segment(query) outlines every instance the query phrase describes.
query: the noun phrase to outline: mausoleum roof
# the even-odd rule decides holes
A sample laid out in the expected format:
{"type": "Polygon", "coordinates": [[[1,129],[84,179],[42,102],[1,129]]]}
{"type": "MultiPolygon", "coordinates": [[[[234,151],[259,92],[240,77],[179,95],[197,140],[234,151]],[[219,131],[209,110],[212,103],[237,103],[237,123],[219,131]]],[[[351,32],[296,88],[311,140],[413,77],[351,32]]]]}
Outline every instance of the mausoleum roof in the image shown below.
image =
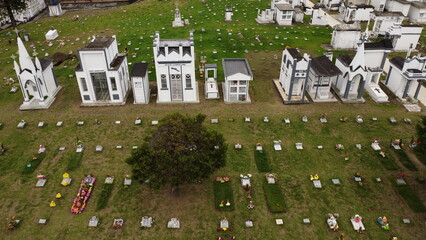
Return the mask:
{"type": "Polygon", "coordinates": [[[375,16],[399,16],[403,17],[404,15],[400,12],[381,12],[375,11],[373,12],[375,16]]]}
{"type": "Polygon", "coordinates": [[[279,4],[275,4],[275,6],[278,10],[283,11],[295,11],[295,10],[292,6],[291,4],[286,4],[283,3],[279,4]]]}
{"type": "Polygon", "coordinates": [[[191,42],[190,39],[160,39],[159,44],[160,47],[165,47],[167,45],[169,47],[179,47],[180,45],[180,44],[184,47],[186,47],[191,46],[191,42]]]}
{"type": "Polygon", "coordinates": [[[223,67],[225,76],[228,77],[238,73],[243,74],[249,76],[253,76],[249,65],[247,59],[243,58],[224,58],[223,61],[223,67]]]}
{"type": "Polygon", "coordinates": [[[405,63],[405,59],[399,56],[395,56],[397,57],[393,57],[391,60],[390,58],[390,62],[398,68],[398,69],[402,70],[403,67],[405,63]]]}
{"type": "Polygon", "coordinates": [[[338,24],[334,26],[334,30],[337,31],[361,31],[361,25],[357,22],[350,24],[338,24]]]}
{"type": "Polygon", "coordinates": [[[42,71],[46,69],[53,61],[53,59],[39,59],[42,69],[42,71]]]}
{"type": "Polygon", "coordinates": [[[351,63],[353,59],[352,57],[346,54],[341,54],[337,56],[337,60],[338,58],[345,66],[349,66],[351,63]]]}
{"type": "Polygon", "coordinates": [[[329,58],[323,55],[312,59],[312,68],[321,76],[331,77],[336,76],[342,73],[329,59],[329,58]]]}
{"type": "Polygon", "coordinates": [[[93,41],[88,43],[85,47],[85,49],[101,49],[108,48],[112,43],[115,39],[112,37],[96,37],[93,41]]]}
{"type": "Polygon", "coordinates": [[[148,65],[148,63],[135,63],[133,66],[132,70],[130,74],[130,77],[144,77],[146,74],[147,69],[148,65]]]}
{"type": "Polygon", "coordinates": [[[110,68],[114,69],[118,69],[119,68],[126,57],[126,54],[119,54],[121,53],[117,54],[111,62],[110,64],[110,68]]]}
{"type": "Polygon", "coordinates": [[[205,64],[205,68],[217,68],[217,64],[205,64]]]}
{"type": "Polygon", "coordinates": [[[293,48],[287,48],[287,50],[292,57],[297,60],[300,60],[304,58],[302,56],[297,49],[293,48]]]}
{"type": "Polygon", "coordinates": [[[365,49],[371,49],[369,50],[378,49],[385,49],[392,50],[393,48],[392,43],[390,39],[383,39],[383,40],[379,42],[375,42],[365,43],[364,44],[365,49]]]}

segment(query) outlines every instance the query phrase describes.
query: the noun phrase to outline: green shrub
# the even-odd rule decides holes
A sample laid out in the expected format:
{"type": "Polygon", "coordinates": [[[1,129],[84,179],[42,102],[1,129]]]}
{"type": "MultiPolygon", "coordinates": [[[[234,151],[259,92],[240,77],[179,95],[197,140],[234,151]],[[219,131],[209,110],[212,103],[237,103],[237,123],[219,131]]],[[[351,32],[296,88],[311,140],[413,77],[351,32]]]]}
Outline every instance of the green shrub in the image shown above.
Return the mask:
{"type": "Polygon", "coordinates": [[[271,166],[270,168],[268,157],[265,151],[263,149],[262,151],[254,150],[255,161],[259,172],[270,172],[271,170],[271,166]]]}
{"type": "Polygon", "coordinates": [[[98,211],[103,209],[106,207],[107,203],[108,200],[111,194],[113,188],[113,184],[104,183],[100,194],[98,199],[97,206],[96,210],[98,211]]]}
{"type": "Polygon", "coordinates": [[[23,166],[22,173],[25,174],[29,174],[34,172],[34,171],[39,165],[45,157],[46,153],[38,153],[40,154],[36,154],[23,166]],[[32,166],[28,167],[28,165],[29,164],[32,166]]]}
{"type": "Polygon", "coordinates": [[[233,195],[232,186],[230,181],[222,183],[218,181],[214,181],[214,200],[215,208],[220,211],[232,211],[235,209],[233,195]],[[226,206],[220,207],[222,201],[224,205],[227,201],[229,201],[231,205],[230,206],[226,206]]]}
{"type": "Polygon", "coordinates": [[[265,180],[263,186],[263,187],[266,200],[269,211],[273,213],[280,213],[285,212],[286,208],[286,207],[282,193],[279,185],[277,184],[268,184],[265,180]]]}
{"type": "Polygon", "coordinates": [[[80,153],[74,152],[68,158],[68,160],[67,171],[71,171],[77,169],[80,165],[81,160],[83,155],[83,154],[81,151],[80,153]]]}

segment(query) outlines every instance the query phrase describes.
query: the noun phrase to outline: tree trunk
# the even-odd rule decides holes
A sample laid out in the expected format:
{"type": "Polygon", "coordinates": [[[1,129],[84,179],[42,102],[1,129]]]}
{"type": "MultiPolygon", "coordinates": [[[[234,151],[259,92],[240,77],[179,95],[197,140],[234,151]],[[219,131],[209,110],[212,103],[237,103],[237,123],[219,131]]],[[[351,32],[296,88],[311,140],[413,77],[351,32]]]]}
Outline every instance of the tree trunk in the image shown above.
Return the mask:
{"type": "Polygon", "coordinates": [[[11,6],[9,2],[10,1],[6,1],[6,8],[12,25],[13,30],[14,29],[16,29],[17,28],[17,24],[13,14],[11,6]]]}

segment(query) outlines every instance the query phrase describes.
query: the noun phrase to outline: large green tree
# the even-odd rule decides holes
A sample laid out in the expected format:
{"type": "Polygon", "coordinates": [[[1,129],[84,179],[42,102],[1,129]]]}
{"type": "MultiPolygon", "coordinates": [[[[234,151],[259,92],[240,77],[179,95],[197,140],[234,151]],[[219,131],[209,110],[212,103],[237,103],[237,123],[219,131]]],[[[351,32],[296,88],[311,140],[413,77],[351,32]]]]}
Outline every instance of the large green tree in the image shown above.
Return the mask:
{"type": "Polygon", "coordinates": [[[16,21],[14,17],[14,13],[18,13],[24,11],[27,7],[27,2],[30,0],[0,0],[0,18],[4,19],[5,18],[9,17],[13,28],[17,28],[17,25],[16,21]]]}
{"type": "Polygon", "coordinates": [[[205,115],[198,114],[194,117],[187,116],[177,113],[166,116],[161,120],[157,129],[147,138],[140,148],[136,149],[126,161],[132,168],[133,177],[142,182],[147,182],[150,187],[157,188],[164,186],[172,186],[172,191],[182,184],[186,183],[195,182],[207,177],[217,169],[223,167],[225,163],[227,147],[223,136],[218,132],[206,129],[202,124],[205,119],[205,115]]]}
{"type": "Polygon", "coordinates": [[[426,116],[423,116],[421,122],[421,124],[418,124],[416,127],[418,138],[419,145],[414,149],[418,157],[421,158],[422,162],[426,162],[425,160],[426,158],[426,116]]]}

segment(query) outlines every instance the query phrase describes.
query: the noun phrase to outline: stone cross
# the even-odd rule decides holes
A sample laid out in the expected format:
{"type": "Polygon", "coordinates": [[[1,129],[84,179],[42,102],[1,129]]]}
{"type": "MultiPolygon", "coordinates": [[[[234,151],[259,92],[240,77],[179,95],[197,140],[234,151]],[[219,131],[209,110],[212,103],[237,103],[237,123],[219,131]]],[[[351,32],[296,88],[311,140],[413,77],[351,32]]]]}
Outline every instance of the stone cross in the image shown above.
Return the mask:
{"type": "Polygon", "coordinates": [[[13,53],[10,57],[14,60],[18,57],[17,56],[16,57],[13,53]]]}
{"type": "Polygon", "coordinates": [[[19,32],[20,32],[16,27],[13,31],[15,32],[17,36],[19,36],[19,32]]]}
{"type": "Polygon", "coordinates": [[[38,54],[34,48],[34,50],[32,54],[33,57],[36,57],[38,54]]]}

